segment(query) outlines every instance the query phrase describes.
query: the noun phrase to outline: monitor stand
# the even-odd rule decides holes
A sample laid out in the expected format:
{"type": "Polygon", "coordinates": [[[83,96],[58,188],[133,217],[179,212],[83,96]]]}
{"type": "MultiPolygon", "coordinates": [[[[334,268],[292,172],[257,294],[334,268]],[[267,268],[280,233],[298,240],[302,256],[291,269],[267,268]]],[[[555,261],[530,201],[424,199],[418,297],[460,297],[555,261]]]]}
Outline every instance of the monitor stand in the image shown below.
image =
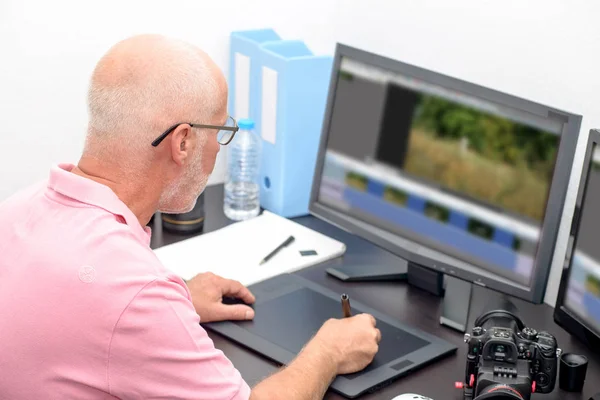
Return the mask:
{"type": "Polygon", "coordinates": [[[398,263],[366,263],[346,264],[336,267],[331,267],[326,269],[327,274],[346,282],[361,281],[406,281],[408,274],[408,263],[400,258],[398,263]]]}
{"type": "Polygon", "coordinates": [[[446,286],[441,315],[440,316],[440,324],[464,333],[469,329],[468,325],[470,313],[477,312],[477,317],[488,311],[499,310],[506,310],[518,316],[518,308],[512,301],[508,295],[489,289],[485,289],[487,302],[483,308],[477,307],[473,309],[472,304],[473,284],[469,282],[450,276],[446,276],[446,286]]]}
{"type": "Polygon", "coordinates": [[[439,320],[441,324],[449,327],[463,333],[467,331],[473,288],[473,284],[469,282],[453,277],[447,276],[445,294],[442,306],[442,312],[439,320]]]}
{"type": "MultiPolygon", "coordinates": [[[[468,330],[469,317],[472,310],[471,304],[473,289],[473,284],[469,282],[442,273],[413,263],[409,263],[408,274],[408,283],[413,286],[417,287],[439,297],[443,297],[442,311],[439,320],[441,325],[446,326],[463,333],[468,330]]],[[[484,308],[475,311],[479,313],[499,309],[517,313],[517,308],[506,295],[491,290],[487,290],[486,297],[488,301],[484,308]]]]}

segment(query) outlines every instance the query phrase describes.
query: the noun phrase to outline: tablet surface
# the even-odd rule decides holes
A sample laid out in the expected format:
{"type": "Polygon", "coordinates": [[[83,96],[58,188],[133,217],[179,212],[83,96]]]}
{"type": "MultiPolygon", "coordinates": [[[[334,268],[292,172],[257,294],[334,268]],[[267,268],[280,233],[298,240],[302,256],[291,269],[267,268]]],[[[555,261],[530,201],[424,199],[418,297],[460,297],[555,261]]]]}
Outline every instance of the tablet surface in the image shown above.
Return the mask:
{"type": "MultiPolygon", "coordinates": [[[[281,364],[289,364],[328,318],[342,318],[342,311],[339,294],[296,275],[284,274],[250,286],[257,299],[254,305],[255,317],[253,321],[223,322],[203,324],[206,328],[215,331],[281,364]]],[[[436,337],[401,323],[351,299],[352,310],[354,314],[366,312],[374,316],[382,335],[379,350],[372,363],[357,373],[338,376],[329,387],[342,395],[352,398],[371,390],[382,387],[413,370],[444,356],[456,352],[456,346],[436,337]]]]}

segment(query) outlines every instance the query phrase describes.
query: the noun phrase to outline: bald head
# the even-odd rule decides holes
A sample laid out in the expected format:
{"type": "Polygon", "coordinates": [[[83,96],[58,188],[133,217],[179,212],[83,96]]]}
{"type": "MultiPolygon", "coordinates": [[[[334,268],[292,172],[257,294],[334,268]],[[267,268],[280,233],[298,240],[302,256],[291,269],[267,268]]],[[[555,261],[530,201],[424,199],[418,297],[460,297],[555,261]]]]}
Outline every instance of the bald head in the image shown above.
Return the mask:
{"type": "Polygon", "coordinates": [[[196,47],[182,41],[156,35],[140,35],[119,42],[102,57],[93,72],[88,95],[89,117],[88,132],[82,157],[73,172],[108,186],[134,212],[143,227],[156,210],[171,213],[190,211],[203,190],[214,167],[220,148],[218,140],[219,127],[227,122],[227,86],[224,76],[209,56],[196,47]],[[152,141],[172,126],[168,136],[157,146],[152,146],[152,141]],[[191,125],[195,123],[212,126],[202,128],[191,125]]]}
{"type": "Polygon", "coordinates": [[[114,154],[115,141],[124,145],[119,148],[132,150],[132,155],[151,152],[150,142],[169,126],[179,122],[202,122],[215,119],[215,114],[226,108],[227,88],[224,76],[208,55],[192,45],[178,40],[157,35],[140,35],[121,41],[111,48],[99,61],[92,75],[88,96],[89,116],[89,127],[85,151],[96,156],[114,154]],[[107,152],[108,147],[114,149],[107,152]]]}

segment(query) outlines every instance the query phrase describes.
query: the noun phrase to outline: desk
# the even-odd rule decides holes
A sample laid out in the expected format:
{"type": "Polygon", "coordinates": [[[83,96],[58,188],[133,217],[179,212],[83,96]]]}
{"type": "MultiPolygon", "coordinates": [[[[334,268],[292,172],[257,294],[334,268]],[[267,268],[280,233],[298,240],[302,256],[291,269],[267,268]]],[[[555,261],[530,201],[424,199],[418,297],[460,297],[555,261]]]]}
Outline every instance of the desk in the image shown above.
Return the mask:
{"type": "MultiPolygon", "coordinates": [[[[348,252],[341,258],[296,272],[299,275],[341,293],[348,293],[350,297],[401,321],[438,336],[458,346],[457,353],[399,379],[389,386],[360,398],[365,400],[390,399],[399,394],[409,392],[426,395],[436,400],[462,399],[460,390],[454,389],[453,382],[462,380],[465,366],[466,350],[462,334],[439,325],[438,319],[441,311],[441,299],[403,283],[345,283],[326,275],[325,269],[333,265],[341,265],[345,262],[394,263],[399,259],[385,250],[309,215],[294,220],[299,223],[346,243],[348,252]]],[[[217,347],[231,360],[251,387],[278,369],[277,365],[215,333],[208,332],[217,347]]],[[[521,317],[527,325],[540,330],[547,330],[555,335],[563,351],[590,354],[588,350],[553,322],[553,308],[546,305],[535,305],[515,299],[521,317]]],[[[583,393],[563,393],[557,386],[550,395],[537,395],[533,398],[544,399],[586,400],[600,390],[600,356],[589,357],[587,378],[583,393]]],[[[206,213],[205,232],[213,231],[231,223],[222,213],[223,191],[222,185],[207,187],[205,194],[206,213]]],[[[158,220],[154,220],[151,246],[155,248],[187,238],[191,235],[179,235],[163,231],[158,220]]],[[[473,296],[473,309],[470,315],[470,327],[484,305],[487,289],[475,286],[473,296]]],[[[344,399],[336,393],[328,392],[325,399],[344,399]]]]}

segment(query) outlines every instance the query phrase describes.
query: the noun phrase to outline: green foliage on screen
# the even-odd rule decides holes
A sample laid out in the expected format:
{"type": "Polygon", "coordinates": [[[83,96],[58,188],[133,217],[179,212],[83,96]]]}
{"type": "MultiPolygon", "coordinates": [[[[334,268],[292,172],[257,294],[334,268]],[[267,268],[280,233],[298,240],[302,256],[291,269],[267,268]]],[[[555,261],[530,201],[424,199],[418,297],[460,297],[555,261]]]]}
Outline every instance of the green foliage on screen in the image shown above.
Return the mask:
{"type": "Polygon", "coordinates": [[[523,165],[538,172],[547,177],[551,177],[559,139],[556,135],[485,112],[433,96],[422,96],[415,118],[413,127],[422,129],[442,139],[467,139],[471,150],[490,160],[499,161],[514,166],[523,165]]]}

